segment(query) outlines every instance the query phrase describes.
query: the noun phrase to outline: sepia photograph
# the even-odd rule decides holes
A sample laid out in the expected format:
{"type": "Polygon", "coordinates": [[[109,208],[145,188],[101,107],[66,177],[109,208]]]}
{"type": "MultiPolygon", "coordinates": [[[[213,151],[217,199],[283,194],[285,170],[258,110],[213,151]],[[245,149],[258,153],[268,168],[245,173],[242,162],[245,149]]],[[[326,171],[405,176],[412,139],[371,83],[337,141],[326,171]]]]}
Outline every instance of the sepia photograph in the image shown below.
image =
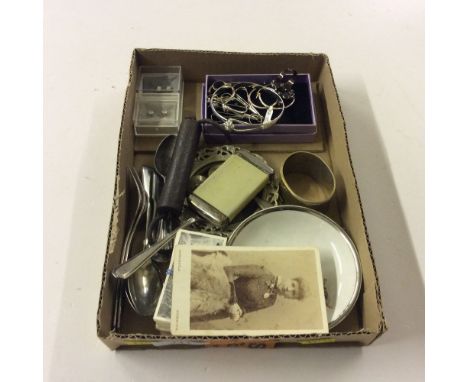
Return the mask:
{"type": "Polygon", "coordinates": [[[174,276],[175,280],[172,305],[176,312],[171,324],[171,333],[183,335],[252,335],[326,333],[328,328],[319,253],[315,248],[213,247],[187,246],[177,246],[175,252],[175,263],[174,276]]]}
{"type": "MultiPolygon", "coordinates": [[[[161,298],[159,299],[153,319],[158,330],[169,332],[170,330],[171,314],[172,309],[171,305],[172,301],[173,278],[173,264],[174,256],[172,256],[171,260],[163,286],[161,293],[161,298]]],[[[174,241],[174,246],[181,245],[199,245],[222,246],[226,244],[227,238],[221,236],[213,235],[187,230],[179,230],[174,241]]]]}

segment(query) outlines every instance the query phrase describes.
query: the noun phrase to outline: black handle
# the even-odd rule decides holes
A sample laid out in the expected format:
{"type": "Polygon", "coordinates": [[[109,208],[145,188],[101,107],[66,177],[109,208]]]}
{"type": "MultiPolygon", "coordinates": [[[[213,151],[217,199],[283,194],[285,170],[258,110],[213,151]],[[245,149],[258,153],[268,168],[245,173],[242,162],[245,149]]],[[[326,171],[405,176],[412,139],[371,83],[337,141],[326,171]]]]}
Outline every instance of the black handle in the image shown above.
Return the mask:
{"type": "Polygon", "coordinates": [[[187,191],[188,183],[201,133],[200,125],[195,119],[187,118],[182,121],[176,140],[169,169],[161,195],[157,209],[158,213],[164,215],[168,214],[177,215],[181,213],[185,196],[187,191]]]}

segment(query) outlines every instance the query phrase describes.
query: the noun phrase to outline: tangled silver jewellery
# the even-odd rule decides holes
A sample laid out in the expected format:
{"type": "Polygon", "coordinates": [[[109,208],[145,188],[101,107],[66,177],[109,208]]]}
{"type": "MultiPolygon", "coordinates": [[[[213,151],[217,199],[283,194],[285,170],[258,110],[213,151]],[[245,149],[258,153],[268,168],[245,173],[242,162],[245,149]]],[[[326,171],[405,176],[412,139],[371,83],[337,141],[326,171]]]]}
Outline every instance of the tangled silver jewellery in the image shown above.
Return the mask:
{"type": "Polygon", "coordinates": [[[211,118],[221,126],[227,132],[252,132],[267,129],[277,123],[283,115],[285,110],[293,105],[295,101],[295,94],[293,89],[294,79],[297,73],[293,70],[288,70],[283,72],[269,84],[260,84],[252,82],[233,82],[215,81],[210,87],[208,91],[208,103],[212,113],[211,118]]]}

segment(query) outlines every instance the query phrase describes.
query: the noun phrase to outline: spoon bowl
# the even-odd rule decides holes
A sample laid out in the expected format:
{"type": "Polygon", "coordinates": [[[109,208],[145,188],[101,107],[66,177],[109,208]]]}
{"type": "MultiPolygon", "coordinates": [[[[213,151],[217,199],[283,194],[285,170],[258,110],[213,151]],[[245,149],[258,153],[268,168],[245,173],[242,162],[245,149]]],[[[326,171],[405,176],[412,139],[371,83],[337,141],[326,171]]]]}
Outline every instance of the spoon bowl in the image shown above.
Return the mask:
{"type": "Polygon", "coordinates": [[[175,144],[176,139],[176,135],[168,135],[161,141],[156,149],[154,160],[155,169],[158,175],[165,181],[170,165],[175,144]]]}
{"type": "MultiPolygon", "coordinates": [[[[162,289],[162,282],[158,272],[151,262],[149,262],[140,268],[128,279],[126,293],[130,304],[137,314],[144,316],[149,316],[153,315],[162,289]]],[[[144,193],[144,199],[148,201],[145,212],[146,212],[145,237],[143,243],[144,248],[148,247],[151,241],[150,234],[150,224],[153,219],[156,203],[157,192],[161,185],[160,180],[154,170],[144,165],[142,169],[141,179],[137,179],[137,183],[144,193]]]]}
{"type": "Polygon", "coordinates": [[[157,304],[162,288],[160,278],[158,272],[150,261],[149,263],[139,269],[129,278],[127,286],[128,297],[133,309],[140,315],[145,316],[152,316],[156,309],[157,304]]]}

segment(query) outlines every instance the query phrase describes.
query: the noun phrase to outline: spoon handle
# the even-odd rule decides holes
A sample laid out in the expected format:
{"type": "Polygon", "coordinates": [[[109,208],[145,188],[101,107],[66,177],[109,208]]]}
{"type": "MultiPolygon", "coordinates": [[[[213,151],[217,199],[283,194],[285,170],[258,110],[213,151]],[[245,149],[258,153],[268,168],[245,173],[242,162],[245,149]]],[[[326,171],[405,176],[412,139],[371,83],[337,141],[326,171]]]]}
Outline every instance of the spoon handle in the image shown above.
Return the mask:
{"type": "Polygon", "coordinates": [[[118,266],[112,271],[112,275],[116,278],[121,279],[126,279],[128,278],[141,267],[153,256],[162,248],[168,244],[176,235],[179,229],[183,229],[189,226],[197,220],[192,217],[181,223],[179,227],[170,232],[165,238],[150,246],[127,261],[118,266]]]}

